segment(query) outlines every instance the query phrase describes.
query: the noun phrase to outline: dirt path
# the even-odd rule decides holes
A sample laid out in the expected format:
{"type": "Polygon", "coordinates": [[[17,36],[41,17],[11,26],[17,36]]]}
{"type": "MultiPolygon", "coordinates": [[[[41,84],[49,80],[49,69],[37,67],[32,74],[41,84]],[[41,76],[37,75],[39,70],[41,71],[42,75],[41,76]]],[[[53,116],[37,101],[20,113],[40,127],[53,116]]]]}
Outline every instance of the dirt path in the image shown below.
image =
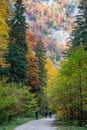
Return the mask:
{"type": "Polygon", "coordinates": [[[15,128],[14,130],[56,130],[56,127],[53,127],[52,124],[54,120],[54,118],[49,119],[51,118],[44,118],[42,119],[37,120],[33,121],[30,121],[22,125],[15,128]]]}

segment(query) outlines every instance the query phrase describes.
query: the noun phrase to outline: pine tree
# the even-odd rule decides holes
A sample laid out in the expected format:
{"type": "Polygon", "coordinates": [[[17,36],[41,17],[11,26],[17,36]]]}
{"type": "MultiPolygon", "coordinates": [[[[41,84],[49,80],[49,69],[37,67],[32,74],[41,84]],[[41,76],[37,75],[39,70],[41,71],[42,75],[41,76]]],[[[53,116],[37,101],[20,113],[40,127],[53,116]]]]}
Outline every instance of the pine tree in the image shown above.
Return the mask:
{"type": "Polygon", "coordinates": [[[8,22],[9,28],[10,26],[9,39],[9,44],[7,50],[7,51],[4,56],[5,56],[6,63],[8,64],[7,72],[8,76],[8,78],[9,82],[22,83],[24,83],[26,79],[27,73],[26,74],[27,70],[27,62],[26,57],[27,51],[26,34],[25,35],[26,31],[26,26],[24,12],[25,12],[25,8],[22,3],[22,0],[17,0],[15,6],[16,9],[13,15],[12,20],[11,18],[8,22]]]}
{"type": "Polygon", "coordinates": [[[45,67],[46,63],[45,52],[45,50],[43,42],[39,41],[38,43],[37,41],[36,52],[36,56],[38,59],[39,73],[39,81],[41,89],[44,87],[46,87],[46,71],[45,67]]]}
{"type": "Polygon", "coordinates": [[[78,8],[79,9],[79,13],[76,17],[76,24],[75,22],[76,26],[73,31],[72,35],[72,39],[71,37],[72,41],[72,46],[74,47],[78,47],[76,46],[82,45],[86,51],[87,49],[87,0],[81,0],[81,1],[78,8]]]}

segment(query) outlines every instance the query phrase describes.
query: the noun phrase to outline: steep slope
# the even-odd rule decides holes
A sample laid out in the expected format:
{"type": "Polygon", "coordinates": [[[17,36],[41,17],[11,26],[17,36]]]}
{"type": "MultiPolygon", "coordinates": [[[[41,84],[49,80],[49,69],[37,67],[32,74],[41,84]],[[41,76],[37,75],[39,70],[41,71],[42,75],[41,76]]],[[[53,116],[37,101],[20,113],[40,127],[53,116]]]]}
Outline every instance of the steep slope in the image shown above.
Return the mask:
{"type": "Polygon", "coordinates": [[[66,49],[69,36],[72,31],[72,28],[74,25],[75,16],[78,12],[77,5],[78,7],[79,0],[24,0],[24,3],[26,7],[25,17],[26,15],[26,22],[28,23],[29,29],[28,27],[28,32],[33,34],[35,36],[43,41],[47,49],[47,53],[46,56],[48,56],[55,62],[60,61],[61,53],[66,49]]]}

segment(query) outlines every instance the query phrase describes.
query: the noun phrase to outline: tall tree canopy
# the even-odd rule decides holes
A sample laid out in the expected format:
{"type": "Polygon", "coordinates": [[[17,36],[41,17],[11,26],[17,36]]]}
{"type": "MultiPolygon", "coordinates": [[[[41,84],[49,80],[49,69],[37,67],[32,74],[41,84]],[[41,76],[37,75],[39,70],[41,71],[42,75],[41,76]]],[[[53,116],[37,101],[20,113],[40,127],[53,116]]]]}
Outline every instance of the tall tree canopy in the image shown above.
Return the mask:
{"type": "Polygon", "coordinates": [[[0,0],[0,65],[3,66],[4,65],[2,56],[4,52],[6,49],[8,41],[8,36],[9,38],[8,34],[9,28],[6,22],[7,18],[10,16],[11,12],[9,5],[9,0],[2,0],[4,1],[0,0]]]}
{"type": "Polygon", "coordinates": [[[36,92],[40,89],[39,82],[39,73],[38,60],[36,56],[31,53],[30,52],[27,56],[28,64],[28,73],[27,71],[28,75],[28,76],[26,84],[31,90],[32,93],[36,92]]]}
{"type": "Polygon", "coordinates": [[[86,51],[87,49],[87,0],[81,0],[80,4],[78,8],[79,8],[79,12],[77,16],[76,17],[75,29],[73,30],[72,37],[72,43],[73,47],[75,47],[81,45],[85,48],[86,51]]]}
{"type": "Polygon", "coordinates": [[[46,70],[45,66],[46,64],[45,49],[43,42],[40,40],[39,40],[36,45],[36,51],[35,49],[36,55],[36,56],[38,59],[39,74],[39,89],[36,94],[37,97],[39,110],[42,111],[42,109],[47,109],[47,100],[44,99],[46,99],[45,94],[43,91],[43,88],[46,87],[46,81],[47,83],[46,78],[47,78],[46,74],[46,70]]]}
{"type": "Polygon", "coordinates": [[[86,82],[87,74],[87,51],[86,51],[81,47],[79,47],[74,50],[76,51],[71,51],[70,53],[70,57],[62,63],[60,67],[58,68],[57,73],[54,77],[55,78],[51,79],[49,86],[47,86],[46,91],[50,103],[50,107],[54,109],[58,112],[58,116],[60,116],[64,119],[77,120],[81,123],[79,124],[82,125],[82,121],[87,119],[86,118],[84,112],[86,110],[87,106],[87,80],[86,82]]]}
{"type": "Polygon", "coordinates": [[[43,42],[39,41],[38,43],[37,41],[36,50],[36,56],[38,59],[39,73],[39,77],[40,87],[42,88],[46,86],[46,71],[45,67],[46,61],[45,54],[45,50],[43,42]]]}
{"type": "Polygon", "coordinates": [[[11,81],[17,83],[24,83],[26,79],[27,73],[27,62],[26,58],[27,50],[26,33],[25,35],[26,31],[27,26],[26,28],[26,26],[24,12],[25,12],[25,8],[23,4],[22,5],[22,0],[16,0],[16,1],[15,5],[14,5],[16,9],[13,15],[12,20],[11,18],[8,22],[8,24],[10,28],[9,37],[10,37],[9,40],[9,44],[7,49],[7,53],[5,53],[5,58],[6,62],[8,65],[7,72],[10,83],[11,81]]]}

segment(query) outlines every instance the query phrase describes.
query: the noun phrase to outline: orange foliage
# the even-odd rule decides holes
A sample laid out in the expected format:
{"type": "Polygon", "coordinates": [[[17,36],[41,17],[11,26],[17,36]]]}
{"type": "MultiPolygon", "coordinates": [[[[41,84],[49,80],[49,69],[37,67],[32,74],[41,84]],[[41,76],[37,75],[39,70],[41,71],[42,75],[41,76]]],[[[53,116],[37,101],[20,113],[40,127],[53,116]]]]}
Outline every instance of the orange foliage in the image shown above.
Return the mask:
{"type": "Polygon", "coordinates": [[[28,73],[28,78],[26,84],[31,90],[31,92],[36,92],[39,88],[39,76],[38,75],[39,71],[38,64],[38,60],[34,55],[30,54],[27,55],[28,65],[28,70],[27,75],[28,73]]]}
{"type": "Polygon", "coordinates": [[[61,24],[63,19],[64,19],[64,15],[62,14],[61,13],[58,17],[57,23],[60,24],[61,24]]]}
{"type": "Polygon", "coordinates": [[[37,38],[32,34],[28,32],[26,32],[26,40],[28,44],[28,47],[30,50],[34,50],[37,40],[37,38]]]}

